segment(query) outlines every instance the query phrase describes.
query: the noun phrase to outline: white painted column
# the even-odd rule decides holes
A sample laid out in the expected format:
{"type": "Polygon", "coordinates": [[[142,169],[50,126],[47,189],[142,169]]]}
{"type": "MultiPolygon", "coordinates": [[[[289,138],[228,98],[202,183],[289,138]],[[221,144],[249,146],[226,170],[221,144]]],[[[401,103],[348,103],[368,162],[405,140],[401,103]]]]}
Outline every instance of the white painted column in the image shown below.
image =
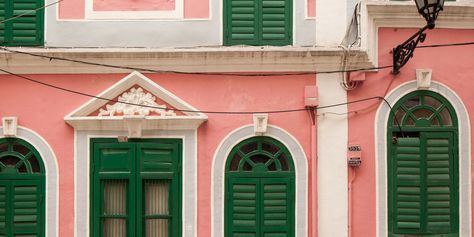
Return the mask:
{"type": "MultiPolygon", "coordinates": [[[[347,105],[324,109],[318,109],[318,131],[317,136],[318,146],[318,223],[318,237],[346,237],[348,232],[347,229],[348,201],[347,164],[346,151],[348,139],[348,124],[346,115],[338,115],[326,113],[326,112],[339,113],[347,113],[347,105]]],[[[343,103],[347,101],[347,95],[340,85],[341,78],[342,74],[321,74],[317,76],[317,82],[319,93],[320,107],[339,103],[343,103]]]]}
{"type": "Polygon", "coordinates": [[[344,0],[316,0],[316,45],[321,46],[338,46],[342,41],[344,37],[347,27],[348,21],[348,1],[344,0]]]}

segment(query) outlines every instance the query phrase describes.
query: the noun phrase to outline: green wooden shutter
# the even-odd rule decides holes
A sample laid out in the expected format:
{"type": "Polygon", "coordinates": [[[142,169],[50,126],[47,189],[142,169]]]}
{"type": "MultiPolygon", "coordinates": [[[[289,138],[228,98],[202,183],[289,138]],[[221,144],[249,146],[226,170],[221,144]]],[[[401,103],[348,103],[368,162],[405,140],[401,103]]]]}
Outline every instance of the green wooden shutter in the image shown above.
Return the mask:
{"type": "Polygon", "coordinates": [[[292,189],[290,186],[290,178],[267,178],[261,180],[263,193],[261,206],[263,207],[262,237],[284,237],[291,236],[292,231],[291,228],[293,219],[291,216],[293,212],[291,209],[292,203],[291,197],[292,189]]]}
{"type": "Polygon", "coordinates": [[[458,208],[457,186],[456,167],[453,137],[453,133],[423,133],[422,138],[426,139],[426,174],[427,178],[426,185],[426,232],[439,234],[444,233],[451,233],[456,232],[457,228],[458,208]]]}
{"type": "MultiPolygon", "coordinates": [[[[6,19],[6,0],[0,0],[0,21],[2,21],[6,19]]],[[[0,23],[0,45],[4,45],[5,43],[6,34],[5,23],[0,23]]]]}
{"type": "Polygon", "coordinates": [[[421,171],[420,138],[416,137],[417,138],[398,138],[398,141],[395,147],[395,154],[393,162],[396,167],[393,184],[393,196],[394,200],[392,208],[393,218],[389,218],[396,223],[394,223],[395,228],[394,233],[421,233],[421,228],[422,216],[421,211],[422,205],[421,180],[422,182],[421,171]]]}
{"type": "Polygon", "coordinates": [[[38,46],[43,45],[44,14],[44,10],[35,10],[43,7],[44,1],[42,0],[0,0],[0,4],[4,6],[0,12],[0,18],[8,19],[22,15],[22,16],[0,24],[0,44],[8,46],[38,46]]]}
{"type": "Polygon", "coordinates": [[[7,209],[8,207],[6,201],[7,203],[7,184],[4,183],[0,183],[0,236],[6,236],[7,232],[7,209]]]}
{"type": "Polygon", "coordinates": [[[259,33],[258,18],[259,18],[258,1],[256,0],[224,0],[225,8],[225,45],[235,45],[239,44],[258,45],[259,37],[258,38],[259,33]]]}
{"type": "Polygon", "coordinates": [[[287,0],[262,0],[261,13],[261,26],[260,45],[287,45],[291,44],[292,32],[291,30],[292,26],[291,1],[287,0]]]}
{"type": "Polygon", "coordinates": [[[13,221],[12,232],[13,236],[41,236],[43,222],[41,219],[42,215],[41,200],[41,189],[39,180],[15,180],[12,185],[11,189],[12,197],[12,211],[13,221]]]}
{"type": "Polygon", "coordinates": [[[224,3],[224,45],[291,45],[292,43],[292,4],[291,0],[226,0],[224,3]]]}
{"type": "Polygon", "coordinates": [[[392,163],[395,167],[391,176],[392,184],[390,221],[392,221],[393,233],[395,237],[399,234],[422,234],[428,236],[432,235],[447,234],[444,236],[456,236],[458,229],[458,210],[456,170],[454,143],[452,133],[441,133],[425,132],[420,137],[404,138],[399,138],[393,149],[392,163]]]}
{"type": "Polygon", "coordinates": [[[92,225],[94,236],[135,236],[135,230],[134,228],[136,219],[132,208],[135,198],[135,177],[133,173],[135,169],[135,147],[127,143],[97,143],[93,145],[94,155],[92,170],[93,174],[93,188],[92,192],[93,198],[92,207],[93,205],[92,225]],[[119,195],[125,191],[126,197],[119,195]],[[111,194],[116,192],[116,196],[111,194]]]}
{"type": "Polygon", "coordinates": [[[260,225],[259,221],[261,213],[258,211],[259,205],[259,192],[257,192],[260,188],[259,180],[254,178],[229,178],[228,193],[228,218],[225,219],[228,221],[228,232],[226,236],[233,237],[255,237],[259,236],[261,223],[260,225]]]}

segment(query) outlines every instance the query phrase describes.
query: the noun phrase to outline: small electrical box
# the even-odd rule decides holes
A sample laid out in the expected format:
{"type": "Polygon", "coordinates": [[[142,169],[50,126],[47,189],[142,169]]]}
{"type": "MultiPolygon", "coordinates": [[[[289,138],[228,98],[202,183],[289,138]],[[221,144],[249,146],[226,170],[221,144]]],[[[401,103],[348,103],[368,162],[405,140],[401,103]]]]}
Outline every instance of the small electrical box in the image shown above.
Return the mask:
{"type": "Polygon", "coordinates": [[[348,159],[348,166],[351,167],[358,167],[361,165],[362,161],[362,150],[360,145],[358,144],[349,144],[348,147],[348,153],[347,151],[348,159]]]}
{"type": "Polygon", "coordinates": [[[305,106],[308,107],[317,107],[319,104],[318,95],[317,86],[305,86],[305,106]]]}

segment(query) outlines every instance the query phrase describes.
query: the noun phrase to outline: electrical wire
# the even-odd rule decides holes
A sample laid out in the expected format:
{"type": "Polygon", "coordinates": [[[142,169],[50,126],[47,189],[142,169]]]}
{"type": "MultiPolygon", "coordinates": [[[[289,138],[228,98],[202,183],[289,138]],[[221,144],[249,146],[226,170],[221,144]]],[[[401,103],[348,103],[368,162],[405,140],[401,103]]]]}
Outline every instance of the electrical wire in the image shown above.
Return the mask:
{"type": "Polygon", "coordinates": [[[57,4],[65,0],[60,0],[46,5],[39,8],[34,9],[18,15],[10,18],[5,19],[0,21],[0,24],[16,19],[26,15],[29,15],[31,13],[36,12],[38,11],[46,8],[57,4]]]}
{"type": "Polygon", "coordinates": [[[160,70],[126,66],[98,63],[86,61],[53,56],[48,56],[40,54],[28,52],[21,51],[10,49],[6,47],[0,47],[0,49],[7,52],[27,55],[35,57],[45,58],[51,61],[53,60],[64,61],[83,64],[117,69],[130,70],[152,73],[171,73],[175,74],[198,75],[208,75],[231,76],[252,77],[275,76],[287,76],[308,75],[323,74],[342,73],[364,71],[378,70],[391,68],[392,66],[369,67],[367,68],[359,68],[347,70],[317,71],[312,71],[289,73],[228,73],[206,72],[189,72],[170,70],[160,70]]]}
{"type": "MultiPolygon", "coordinates": [[[[242,114],[267,113],[269,114],[282,113],[287,113],[304,111],[316,109],[316,110],[330,108],[345,105],[363,102],[376,99],[385,101],[388,103],[383,97],[377,96],[346,102],[312,108],[311,107],[295,109],[278,110],[258,111],[218,111],[196,110],[190,110],[171,108],[167,108],[156,106],[145,105],[133,103],[111,99],[93,95],[86,93],[69,89],[62,87],[43,82],[18,74],[0,68],[0,72],[3,72],[21,79],[59,90],[75,94],[93,98],[103,100],[109,102],[120,103],[135,106],[164,110],[164,109],[176,111],[181,112],[202,113],[215,114],[231,114],[229,115],[242,114]]],[[[389,105],[390,109],[392,107],[389,105]]]]}

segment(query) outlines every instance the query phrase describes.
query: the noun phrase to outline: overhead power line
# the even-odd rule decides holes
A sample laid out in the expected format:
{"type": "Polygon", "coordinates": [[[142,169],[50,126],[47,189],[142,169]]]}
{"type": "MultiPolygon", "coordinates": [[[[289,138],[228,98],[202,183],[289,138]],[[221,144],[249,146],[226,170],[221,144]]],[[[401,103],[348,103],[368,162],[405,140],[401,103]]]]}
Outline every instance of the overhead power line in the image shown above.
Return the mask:
{"type": "Polygon", "coordinates": [[[156,106],[145,105],[127,102],[117,100],[93,95],[86,93],[58,86],[43,82],[18,74],[5,70],[0,68],[0,71],[13,76],[25,80],[44,86],[63,91],[70,93],[88,97],[98,99],[109,102],[120,103],[135,106],[143,107],[147,108],[172,110],[179,112],[192,112],[196,113],[198,112],[212,114],[228,114],[232,115],[243,114],[266,113],[270,114],[283,113],[287,113],[312,110],[324,109],[367,101],[376,99],[385,101],[391,109],[390,104],[383,97],[379,96],[375,96],[357,100],[329,105],[324,106],[320,106],[316,108],[301,108],[293,109],[253,111],[218,111],[196,110],[188,110],[172,108],[168,108],[156,106]]]}

